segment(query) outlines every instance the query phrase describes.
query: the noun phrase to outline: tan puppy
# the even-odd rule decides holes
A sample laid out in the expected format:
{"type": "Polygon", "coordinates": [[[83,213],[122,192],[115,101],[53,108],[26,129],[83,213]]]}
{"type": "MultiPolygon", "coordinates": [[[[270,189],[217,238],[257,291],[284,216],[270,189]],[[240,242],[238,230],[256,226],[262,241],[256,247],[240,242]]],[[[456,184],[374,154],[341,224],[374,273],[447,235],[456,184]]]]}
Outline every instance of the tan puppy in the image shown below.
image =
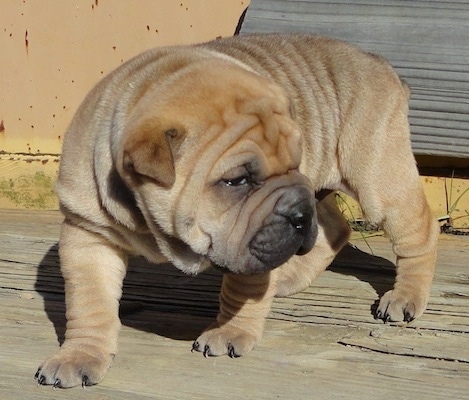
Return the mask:
{"type": "Polygon", "coordinates": [[[385,61],[339,41],[307,35],[252,35],[214,41],[203,45],[151,50],[127,62],[99,83],[83,102],[67,132],[57,188],[65,218],[60,239],[61,269],[65,280],[67,328],[64,342],[58,354],[43,363],[36,374],[39,383],[63,387],[95,384],[102,380],[117,349],[119,326],[118,310],[128,254],[140,254],[155,262],[168,260],[184,271],[194,275],[211,264],[225,269],[217,321],[195,341],[193,349],[211,355],[241,356],[251,349],[260,338],[274,295],[285,295],[306,288],[317,275],[327,267],[348,239],[348,228],[333,200],[324,190],[343,190],[357,198],[369,219],[382,225],[391,239],[397,259],[397,277],[394,289],[382,296],[376,316],[386,321],[409,321],[423,313],[427,302],[435,263],[438,230],[425,199],[410,146],[408,120],[408,90],[385,61]]]}

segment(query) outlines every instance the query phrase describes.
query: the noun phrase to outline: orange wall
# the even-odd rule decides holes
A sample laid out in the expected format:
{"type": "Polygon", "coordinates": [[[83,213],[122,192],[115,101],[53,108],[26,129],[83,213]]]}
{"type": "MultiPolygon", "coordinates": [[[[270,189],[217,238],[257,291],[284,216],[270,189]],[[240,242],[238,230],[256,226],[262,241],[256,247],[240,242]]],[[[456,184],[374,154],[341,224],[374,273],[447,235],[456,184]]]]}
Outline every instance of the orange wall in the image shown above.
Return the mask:
{"type": "Polygon", "coordinates": [[[0,16],[0,46],[2,57],[0,80],[0,151],[15,153],[60,153],[62,136],[74,112],[85,95],[101,77],[127,59],[146,49],[157,46],[194,43],[233,34],[241,13],[247,7],[249,0],[54,0],[2,0],[0,16]]]}

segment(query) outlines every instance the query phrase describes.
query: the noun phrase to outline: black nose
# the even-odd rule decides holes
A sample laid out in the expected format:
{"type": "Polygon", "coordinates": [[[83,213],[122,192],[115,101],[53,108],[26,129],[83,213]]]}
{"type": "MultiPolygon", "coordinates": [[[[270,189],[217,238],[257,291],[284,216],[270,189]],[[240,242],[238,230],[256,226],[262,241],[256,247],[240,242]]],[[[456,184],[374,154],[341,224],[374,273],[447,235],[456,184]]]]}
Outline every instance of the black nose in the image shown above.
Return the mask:
{"type": "Polygon", "coordinates": [[[298,234],[303,238],[301,245],[296,253],[298,255],[303,255],[309,252],[315,243],[317,235],[317,221],[314,206],[309,199],[308,200],[304,200],[292,207],[287,217],[290,223],[295,229],[298,234]]]}
{"type": "Polygon", "coordinates": [[[275,213],[284,217],[299,234],[304,235],[310,231],[315,215],[314,205],[312,201],[312,197],[308,189],[303,187],[300,187],[295,190],[290,190],[284,193],[276,204],[275,213]]]}
{"type": "Polygon", "coordinates": [[[302,233],[308,232],[311,227],[313,215],[313,209],[310,202],[304,202],[297,206],[288,217],[292,226],[296,229],[302,233]]]}
{"type": "Polygon", "coordinates": [[[313,230],[312,228],[313,220],[315,216],[315,213],[310,201],[303,201],[295,206],[292,210],[288,217],[290,222],[290,223],[303,238],[303,242],[296,254],[301,255],[308,253],[311,249],[315,241],[317,233],[317,227],[313,230]]]}

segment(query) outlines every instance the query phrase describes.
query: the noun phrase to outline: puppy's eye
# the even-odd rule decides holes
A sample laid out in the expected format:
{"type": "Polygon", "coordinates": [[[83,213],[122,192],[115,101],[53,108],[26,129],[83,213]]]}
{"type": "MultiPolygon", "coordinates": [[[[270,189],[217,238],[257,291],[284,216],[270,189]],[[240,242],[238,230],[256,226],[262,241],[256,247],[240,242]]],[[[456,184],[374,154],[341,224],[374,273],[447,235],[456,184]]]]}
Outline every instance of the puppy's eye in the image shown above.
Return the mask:
{"type": "Polygon", "coordinates": [[[249,176],[246,175],[238,177],[229,179],[223,179],[222,181],[224,185],[232,187],[242,186],[251,184],[251,181],[249,176]]]}

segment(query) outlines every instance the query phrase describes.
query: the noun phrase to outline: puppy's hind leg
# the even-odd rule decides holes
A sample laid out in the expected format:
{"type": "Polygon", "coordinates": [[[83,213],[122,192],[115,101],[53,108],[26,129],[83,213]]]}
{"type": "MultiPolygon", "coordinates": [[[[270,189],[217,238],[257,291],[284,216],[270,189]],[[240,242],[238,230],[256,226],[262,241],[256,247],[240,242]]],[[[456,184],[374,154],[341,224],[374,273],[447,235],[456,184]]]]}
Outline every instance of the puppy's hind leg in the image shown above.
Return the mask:
{"type": "Polygon", "coordinates": [[[318,201],[316,206],[318,219],[318,235],[313,249],[305,255],[292,257],[288,262],[272,272],[272,278],[275,282],[276,292],[276,296],[283,297],[299,292],[309,287],[316,277],[329,266],[339,252],[348,241],[350,234],[350,229],[348,224],[337,206],[335,195],[335,191],[318,201]]]}
{"type": "Polygon", "coordinates": [[[406,193],[402,193],[402,197],[392,206],[387,207],[383,221],[383,227],[393,243],[393,250],[397,257],[396,262],[396,278],[393,289],[384,294],[380,301],[376,314],[376,318],[386,321],[402,321],[409,322],[418,317],[423,313],[427,305],[436,262],[436,254],[439,229],[436,219],[432,217],[430,209],[426,201],[422,187],[416,185],[414,189],[406,193]]]}
{"type": "Polygon", "coordinates": [[[433,218],[425,196],[411,148],[408,122],[404,108],[405,103],[399,103],[386,126],[381,121],[381,129],[377,129],[373,135],[361,135],[365,138],[361,145],[360,157],[355,157],[359,150],[354,151],[345,165],[354,166],[346,172],[349,187],[353,188],[366,217],[372,221],[381,224],[393,244],[393,250],[396,255],[396,278],[393,289],[384,294],[380,301],[375,317],[386,321],[410,321],[422,314],[427,304],[436,261],[437,240],[439,231],[437,220],[433,218]]]}
{"type": "Polygon", "coordinates": [[[61,262],[61,269],[65,284],[66,315],[67,321],[65,341],[57,354],[43,363],[35,374],[39,384],[52,385],[56,387],[89,386],[100,382],[109,368],[117,348],[117,339],[120,328],[120,321],[118,315],[119,302],[122,291],[122,285],[126,270],[126,255],[119,249],[112,246],[102,237],[74,225],[65,220],[62,226],[59,251],[61,262]]]}

